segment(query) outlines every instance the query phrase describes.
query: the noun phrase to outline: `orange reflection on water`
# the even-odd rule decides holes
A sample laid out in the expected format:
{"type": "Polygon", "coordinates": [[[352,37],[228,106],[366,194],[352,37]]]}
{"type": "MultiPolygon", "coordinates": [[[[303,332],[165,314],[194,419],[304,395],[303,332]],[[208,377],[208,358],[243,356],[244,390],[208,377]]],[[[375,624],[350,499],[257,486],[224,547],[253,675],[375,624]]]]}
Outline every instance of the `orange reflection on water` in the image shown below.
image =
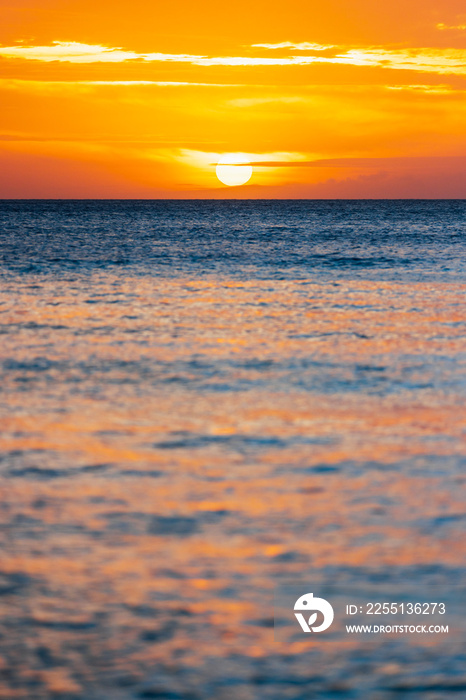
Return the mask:
{"type": "MultiPolygon", "coordinates": [[[[42,280],[37,290],[21,288],[1,317],[8,330],[1,350],[6,369],[2,379],[5,402],[2,493],[4,529],[2,574],[17,585],[6,596],[6,618],[25,621],[33,631],[33,646],[23,645],[22,625],[14,624],[8,633],[18,641],[13,662],[22,676],[34,679],[41,694],[85,692],[86,687],[112,684],[123,671],[137,683],[155,664],[200,666],[208,657],[265,657],[275,654],[271,625],[273,587],[283,579],[307,580],[331,567],[337,579],[352,571],[423,566],[455,567],[465,556],[463,477],[455,460],[464,454],[465,419],[459,377],[464,370],[464,321],[460,310],[465,290],[461,285],[345,282],[330,286],[302,281],[201,281],[137,278],[121,280],[102,273],[84,290],[42,280]],[[66,658],[66,667],[43,669],[34,654],[43,646],[51,657],[66,658]]],[[[338,667],[338,655],[358,648],[359,641],[339,639],[327,653],[329,668],[338,667]]],[[[26,697],[29,690],[4,683],[3,697],[26,697]]],[[[290,640],[288,654],[303,654],[313,643],[290,640]]]]}

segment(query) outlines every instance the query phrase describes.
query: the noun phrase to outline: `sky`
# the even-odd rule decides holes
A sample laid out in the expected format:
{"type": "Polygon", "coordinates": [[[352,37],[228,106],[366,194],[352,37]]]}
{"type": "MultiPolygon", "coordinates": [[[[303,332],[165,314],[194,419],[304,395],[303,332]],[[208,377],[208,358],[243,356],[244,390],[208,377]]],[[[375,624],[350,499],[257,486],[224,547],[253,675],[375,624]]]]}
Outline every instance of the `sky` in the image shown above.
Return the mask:
{"type": "Polygon", "coordinates": [[[0,0],[0,198],[466,198],[466,6],[462,0],[394,0],[383,5],[370,0],[293,0],[275,4],[261,0],[155,2],[151,0],[0,0]],[[253,175],[246,185],[231,187],[219,181],[215,165],[227,155],[252,165],[253,175]]]}

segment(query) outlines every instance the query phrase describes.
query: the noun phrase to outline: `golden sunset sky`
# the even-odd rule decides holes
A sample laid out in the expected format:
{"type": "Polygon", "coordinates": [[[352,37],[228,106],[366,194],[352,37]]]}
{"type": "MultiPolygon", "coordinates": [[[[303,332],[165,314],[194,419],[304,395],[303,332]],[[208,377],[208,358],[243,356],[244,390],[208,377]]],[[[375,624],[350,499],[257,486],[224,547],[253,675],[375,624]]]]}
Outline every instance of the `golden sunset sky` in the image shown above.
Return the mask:
{"type": "Polygon", "coordinates": [[[157,2],[153,0],[0,0],[0,198],[253,198],[466,197],[466,6],[463,0],[394,0],[383,5],[370,0],[293,0],[276,4],[262,0],[157,2]],[[249,184],[228,188],[216,178],[215,163],[226,153],[239,154],[254,167],[249,184]]]}

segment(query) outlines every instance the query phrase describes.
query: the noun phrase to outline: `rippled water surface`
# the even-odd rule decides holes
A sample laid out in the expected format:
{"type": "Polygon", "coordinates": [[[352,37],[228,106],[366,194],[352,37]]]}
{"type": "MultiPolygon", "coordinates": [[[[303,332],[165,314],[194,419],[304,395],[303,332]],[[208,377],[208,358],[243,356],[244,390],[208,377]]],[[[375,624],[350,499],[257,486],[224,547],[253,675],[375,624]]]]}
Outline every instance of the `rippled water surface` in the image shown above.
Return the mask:
{"type": "Polygon", "coordinates": [[[408,585],[448,596],[465,585],[466,516],[464,506],[466,350],[466,203],[462,201],[304,202],[174,202],[0,202],[1,253],[0,348],[2,446],[0,466],[2,559],[0,565],[0,698],[241,700],[327,698],[466,698],[465,635],[453,634],[442,640],[335,635],[327,644],[296,632],[280,643],[274,642],[273,598],[276,587],[286,583],[344,592],[374,586],[398,601],[408,585]]]}

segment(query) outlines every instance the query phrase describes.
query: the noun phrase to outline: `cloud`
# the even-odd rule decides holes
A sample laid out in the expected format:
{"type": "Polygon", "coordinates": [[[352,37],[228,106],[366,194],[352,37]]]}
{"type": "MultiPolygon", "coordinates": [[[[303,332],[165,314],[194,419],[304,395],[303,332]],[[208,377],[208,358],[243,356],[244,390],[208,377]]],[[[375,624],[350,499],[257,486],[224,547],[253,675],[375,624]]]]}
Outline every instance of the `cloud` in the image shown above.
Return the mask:
{"type": "Polygon", "coordinates": [[[361,66],[375,66],[388,69],[403,70],[410,70],[441,74],[466,74],[466,50],[458,49],[410,49],[388,50],[376,47],[368,49],[352,49],[333,58],[318,58],[320,62],[338,63],[361,66]]]}
{"type": "Polygon", "coordinates": [[[462,31],[466,30],[466,24],[454,25],[447,25],[443,23],[438,23],[436,26],[437,29],[443,31],[447,30],[462,31]]]}
{"type": "Polygon", "coordinates": [[[236,107],[245,108],[271,104],[275,103],[288,104],[298,104],[308,102],[310,98],[299,96],[268,96],[266,97],[242,98],[230,100],[229,104],[236,107]]]}
{"type": "MultiPolygon", "coordinates": [[[[295,152],[248,153],[244,152],[237,152],[228,154],[239,158],[244,163],[258,166],[277,167],[277,165],[285,165],[289,163],[294,164],[299,163],[309,157],[303,154],[295,152]]],[[[210,152],[188,149],[181,149],[174,156],[177,160],[197,167],[202,166],[207,167],[216,165],[221,157],[225,156],[225,152],[210,152]]]]}
{"type": "MultiPolygon", "coordinates": [[[[186,63],[198,66],[301,66],[316,64],[335,64],[372,67],[442,74],[466,75],[466,49],[397,49],[389,50],[377,47],[354,49],[334,53],[333,56],[310,55],[266,56],[207,56],[187,54],[149,53],[137,53],[116,48],[70,42],[54,41],[51,46],[28,46],[0,47],[0,56],[7,58],[18,58],[48,62],[55,61],[63,61],[75,63],[122,62],[130,61],[153,62],[169,62],[186,63]]],[[[292,42],[284,42],[287,47],[292,42]]]]}
{"type": "Polygon", "coordinates": [[[461,94],[465,91],[455,89],[451,86],[447,85],[433,85],[416,84],[412,85],[386,85],[385,89],[389,90],[437,95],[446,95],[461,94]]]}
{"type": "Polygon", "coordinates": [[[119,48],[110,48],[99,45],[92,45],[75,42],[69,42],[53,41],[51,46],[24,46],[0,47],[0,56],[7,58],[19,58],[43,61],[43,62],[62,61],[77,63],[111,62],[115,63],[137,59],[141,56],[135,52],[125,51],[119,48]]]}
{"type": "Polygon", "coordinates": [[[54,41],[48,46],[22,46],[0,47],[0,56],[7,58],[19,58],[47,62],[96,63],[119,63],[129,61],[160,61],[194,63],[208,59],[206,56],[186,54],[146,53],[140,53],[124,50],[120,47],[106,47],[102,45],[85,44],[78,42],[70,42],[54,41]]]}
{"type": "Polygon", "coordinates": [[[449,166],[459,164],[464,165],[465,160],[464,156],[401,156],[399,157],[352,157],[316,159],[312,160],[303,158],[296,160],[290,158],[278,160],[273,160],[270,158],[254,160],[250,159],[250,164],[254,167],[270,167],[274,168],[283,167],[337,168],[351,168],[355,169],[366,168],[385,168],[383,169],[418,168],[423,169],[426,163],[433,165],[440,165],[449,166]]]}
{"type": "Polygon", "coordinates": [[[297,43],[287,41],[283,42],[274,44],[270,43],[260,43],[250,45],[253,47],[261,48],[265,48],[271,50],[285,49],[289,49],[301,51],[322,51],[334,48],[334,45],[324,45],[313,43],[305,42],[297,43]]]}
{"type": "Polygon", "coordinates": [[[69,88],[118,87],[146,87],[198,87],[221,88],[236,88],[249,87],[243,84],[225,83],[166,81],[136,80],[104,80],[48,81],[21,79],[0,78],[0,89],[23,90],[43,91],[58,90],[69,88]]]}

